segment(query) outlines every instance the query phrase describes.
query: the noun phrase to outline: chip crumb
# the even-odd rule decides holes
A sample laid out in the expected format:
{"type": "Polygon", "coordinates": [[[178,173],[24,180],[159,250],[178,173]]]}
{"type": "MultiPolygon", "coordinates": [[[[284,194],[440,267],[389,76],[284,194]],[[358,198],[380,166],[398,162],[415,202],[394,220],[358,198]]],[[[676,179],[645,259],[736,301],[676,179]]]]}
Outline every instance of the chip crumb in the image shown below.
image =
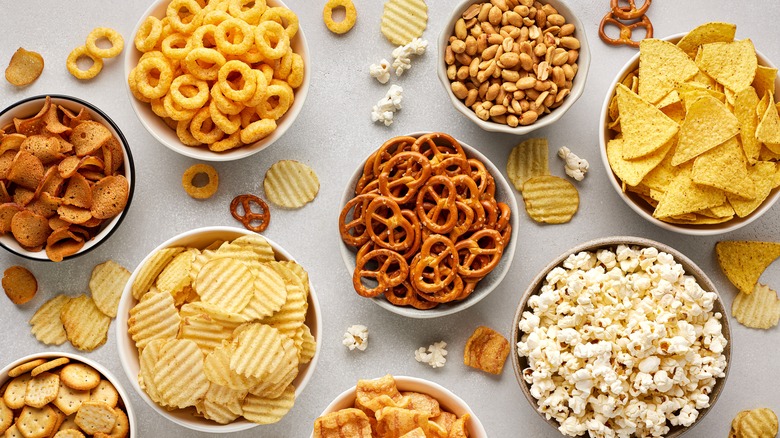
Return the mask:
{"type": "Polygon", "coordinates": [[[427,349],[427,353],[425,347],[421,347],[415,351],[415,359],[419,362],[428,364],[433,368],[442,368],[446,362],[447,349],[446,351],[447,342],[441,341],[428,346],[427,349]]]}
{"type": "Polygon", "coordinates": [[[351,351],[357,349],[361,351],[365,351],[368,345],[368,337],[369,333],[367,327],[363,325],[351,325],[344,334],[342,343],[351,351]]]}

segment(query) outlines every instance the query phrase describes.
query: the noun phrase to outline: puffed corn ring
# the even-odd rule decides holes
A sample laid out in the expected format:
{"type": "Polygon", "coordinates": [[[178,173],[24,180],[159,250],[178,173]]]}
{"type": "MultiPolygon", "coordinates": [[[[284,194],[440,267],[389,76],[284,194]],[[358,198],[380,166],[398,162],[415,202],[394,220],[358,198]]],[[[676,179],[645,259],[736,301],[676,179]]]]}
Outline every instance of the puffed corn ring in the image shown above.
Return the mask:
{"type": "Polygon", "coordinates": [[[219,129],[213,122],[208,107],[200,109],[193,118],[190,124],[189,129],[195,139],[201,142],[201,143],[210,144],[220,140],[224,136],[224,132],[219,129]]]}
{"type": "Polygon", "coordinates": [[[257,25],[260,21],[263,14],[267,9],[267,5],[265,0],[231,0],[228,2],[228,12],[235,17],[243,20],[251,25],[257,25]],[[250,3],[254,4],[250,7],[245,9],[245,5],[250,3]]]}
{"type": "Polygon", "coordinates": [[[161,50],[164,56],[170,59],[180,60],[185,59],[191,50],[191,44],[189,41],[189,36],[181,33],[174,33],[162,40],[161,46],[161,50]]]}
{"type": "Polygon", "coordinates": [[[265,96],[267,90],[268,82],[265,75],[262,71],[256,69],[252,71],[255,73],[256,81],[256,85],[255,92],[252,98],[251,98],[243,103],[248,107],[255,107],[264,102],[265,96]]]}
{"type": "Polygon", "coordinates": [[[261,22],[266,21],[274,21],[280,24],[284,27],[289,39],[292,39],[297,33],[299,26],[299,21],[297,15],[292,10],[281,7],[273,7],[266,10],[261,18],[261,22]]]}
{"type": "Polygon", "coordinates": [[[72,50],[68,56],[66,63],[68,71],[75,77],[78,79],[85,80],[94,78],[102,69],[103,63],[102,59],[91,54],[89,52],[85,46],[79,46],[72,50]],[[77,60],[82,57],[86,57],[91,59],[93,63],[89,69],[85,70],[80,69],[77,64],[77,60]]]}
{"type": "Polygon", "coordinates": [[[241,121],[241,128],[247,128],[251,123],[261,119],[256,108],[251,107],[247,107],[241,111],[240,115],[241,121]]]}
{"type": "Polygon", "coordinates": [[[245,105],[240,102],[236,102],[224,96],[221,90],[220,86],[215,84],[211,89],[211,95],[212,99],[215,103],[220,111],[228,115],[233,115],[238,114],[244,109],[245,105]]]}
{"type": "Polygon", "coordinates": [[[129,75],[127,80],[129,89],[135,98],[140,101],[148,104],[151,100],[139,93],[137,86],[136,75],[137,67],[134,67],[131,71],[129,75]]]}
{"type": "Polygon", "coordinates": [[[302,57],[296,53],[292,53],[291,73],[287,77],[287,81],[289,85],[293,88],[297,88],[301,86],[303,82],[304,76],[304,63],[302,57]]]}
{"type": "Polygon", "coordinates": [[[135,35],[134,42],[137,49],[142,52],[147,52],[153,50],[154,48],[160,40],[163,28],[162,22],[157,17],[149,16],[143,22],[135,35]]]}
{"type": "Polygon", "coordinates": [[[210,13],[208,12],[218,11],[228,13],[229,4],[227,0],[209,1],[201,0],[207,3],[203,8],[204,13],[210,13]]]}
{"type": "Polygon", "coordinates": [[[163,59],[158,57],[150,57],[140,60],[136,68],[136,78],[138,90],[141,94],[149,99],[162,98],[168,91],[172,81],[173,73],[170,64],[163,59]],[[156,70],[160,74],[156,84],[152,86],[153,74],[156,70]]]}
{"type": "Polygon", "coordinates": [[[209,24],[217,26],[222,22],[233,17],[225,11],[219,10],[215,10],[207,13],[203,18],[203,24],[209,24]]]}
{"type": "Polygon", "coordinates": [[[209,98],[209,86],[207,82],[199,79],[190,74],[186,74],[177,77],[172,81],[169,92],[174,102],[185,109],[198,109],[204,106],[209,98]],[[182,86],[196,87],[197,93],[191,96],[185,96],[181,90],[182,86]]]}
{"type": "Polygon", "coordinates": [[[158,116],[162,118],[169,118],[170,116],[167,112],[163,103],[163,98],[157,98],[150,101],[151,108],[154,113],[158,116]]]}
{"type": "Polygon", "coordinates": [[[290,46],[289,38],[282,25],[274,21],[262,21],[255,29],[254,37],[256,45],[262,54],[268,59],[279,59],[289,50],[290,46]]]}
{"type": "Polygon", "coordinates": [[[264,119],[278,120],[280,118],[287,112],[291,105],[293,100],[293,94],[290,88],[280,85],[272,84],[267,87],[265,98],[263,102],[257,106],[257,112],[260,117],[264,119]]]}
{"type": "Polygon", "coordinates": [[[87,50],[93,55],[102,58],[112,58],[120,54],[124,47],[124,39],[116,30],[106,27],[99,27],[92,30],[87,37],[86,44],[87,50]],[[111,44],[111,48],[103,49],[96,45],[97,40],[102,38],[106,38],[111,44]]]}
{"type": "Polygon", "coordinates": [[[172,28],[178,32],[190,34],[201,24],[203,17],[201,6],[194,0],[172,0],[169,4],[166,11],[166,15],[172,28]],[[186,10],[186,13],[181,13],[186,10]]]}
{"type": "Polygon", "coordinates": [[[199,163],[192,166],[185,170],[182,176],[182,185],[186,193],[191,197],[197,199],[205,199],[209,198],[215,194],[219,185],[219,175],[215,168],[211,165],[199,163]],[[196,177],[201,174],[206,176],[208,180],[206,184],[202,186],[195,186],[193,182],[196,177]]]}
{"type": "Polygon", "coordinates": [[[248,64],[254,64],[262,62],[265,59],[263,55],[260,51],[256,46],[257,45],[252,45],[247,51],[239,55],[235,56],[235,58],[248,64]]]}
{"type": "Polygon", "coordinates": [[[266,78],[266,83],[270,83],[273,78],[274,72],[274,68],[266,63],[262,63],[259,68],[263,73],[266,78]]]}
{"type": "Polygon", "coordinates": [[[193,48],[186,57],[184,61],[187,70],[193,75],[199,79],[204,80],[212,80],[216,79],[220,68],[225,64],[226,60],[224,56],[215,49],[203,48],[193,48]],[[206,68],[201,65],[198,61],[212,64],[210,67],[206,68]]]}
{"type": "Polygon", "coordinates": [[[332,32],[338,34],[343,34],[352,29],[356,22],[357,16],[356,8],[351,0],[328,0],[323,11],[323,20],[327,28],[332,32]],[[332,17],[333,9],[338,7],[344,7],[346,12],[345,18],[339,22],[335,22],[332,17]]]}
{"type": "Polygon", "coordinates": [[[250,144],[258,141],[264,138],[270,134],[275,130],[277,125],[275,120],[263,118],[257,121],[253,122],[248,126],[240,131],[240,135],[241,141],[245,144],[250,144]]]}
{"type": "Polygon", "coordinates": [[[221,22],[217,27],[215,33],[215,37],[218,50],[224,54],[235,55],[239,55],[248,51],[254,42],[254,35],[250,25],[239,19],[231,18],[221,22]]]}
{"type": "Polygon", "coordinates": [[[241,61],[236,60],[232,60],[225,63],[220,69],[218,73],[218,83],[224,96],[229,98],[237,102],[242,102],[248,100],[254,95],[256,87],[256,77],[252,70],[248,65],[241,61]],[[232,82],[228,81],[230,73],[238,73],[240,76],[240,80],[235,80],[232,82]],[[231,86],[234,82],[240,84],[240,88],[234,88],[231,86]]]}
{"type": "Polygon", "coordinates": [[[290,49],[283,57],[279,59],[275,67],[273,76],[275,79],[286,80],[290,73],[292,69],[292,52],[290,49]]]}
{"type": "Polygon", "coordinates": [[[227,137],[208,145],[209,150],[217,152],[220,152],[232,149],[243,145],[240,139],[239,130],[227,137]]]}
{"type": "Polygon", "coordinates": [[[241,126],[241,119],[239,115],[235,115],[227,116],[218,109],[214,101],[212,101],[208,106],[212,121],[220,129],[226,134],[230,135],[238,131],[241,126]]]}
{"type": "Polygon", "coordinates": [[[164,108],[170,118],[176,121],[188,121],[192,119],[197,112],[199,108],[193,109],[184,109],[173,100],[172,96],[170,92],[164,96],[162,100],[164,108]]]}
{"type": "Polygon", "coordinates": [[[189,42],[190,40],[191,49],[204,47],[207,48],[216,48],[216,41],[215,34],[217,26],[213,24],[204,24],[194,31],[190,37],[189,42]]]}
{"type": "Polygon", "coordinates": [[[178,122],[176,129],[177,136],[182,143],[187,146],[199,146],[203,144],[195,138],[191,133],[189,128],[190,124],[190,120],[184,120],[178,122]]]}

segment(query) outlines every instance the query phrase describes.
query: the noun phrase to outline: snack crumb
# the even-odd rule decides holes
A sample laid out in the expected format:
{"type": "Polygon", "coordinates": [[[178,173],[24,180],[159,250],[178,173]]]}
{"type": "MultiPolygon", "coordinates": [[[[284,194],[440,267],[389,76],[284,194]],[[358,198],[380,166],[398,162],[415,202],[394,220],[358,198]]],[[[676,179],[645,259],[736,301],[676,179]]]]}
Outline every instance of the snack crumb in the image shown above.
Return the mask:
{"type": "Polygon", "coordinates": [[[344,338],[342,342],[350,351],[356,349],[363,351],[368,347],[368,328],[363,325],[351,325],[343,335],[344,338]]]}
{"type": "Polygon", "coordinates": [[[394,113],[402,108],[401,104],[403,96],[403,88],[397,85],[392,85],[386,94],[372,109],[371,117],[373,122],[382,122],[385,126],[389,126],[393,123],[394,113]]]}
{"type": "Polygon", "coordinates": [[[568,148],[564,146],[558,150],[558,156],[565,161],[565,171],[567,175],[577,181],[581,181],[584,179],[585,175],[589,168],[589,164],[588,161],[579,157],[568,148]]]}
{"type": "Polygon", "coordinates": [[[425,347],[421,347],[415,351],[415,359],[419,362],[428,364],[433,368],[442,368],[446,362],[447,349],[446,351],[447,342],[441,341],[428,346],[427,351],[425,347]]]}

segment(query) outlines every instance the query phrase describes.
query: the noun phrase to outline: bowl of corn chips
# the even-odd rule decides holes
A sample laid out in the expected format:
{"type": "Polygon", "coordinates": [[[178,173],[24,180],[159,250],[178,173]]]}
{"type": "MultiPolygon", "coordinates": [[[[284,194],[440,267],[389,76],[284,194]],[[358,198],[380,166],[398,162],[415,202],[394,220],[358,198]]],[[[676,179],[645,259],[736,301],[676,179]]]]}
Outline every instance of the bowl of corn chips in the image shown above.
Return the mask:
{"type": "Polygon", "coordinates": [[[102,365],[83,356],[65,352],[45,352],[33,354],[17,359],[0,369],[0,386],[4,390],[0,402],[0,432],[8,436],[53,436],[60,431],[72,429],[79,432],[76,436],[93,435],[101,433],[105,436],[132,438],[138,436],[134,411],[127,393],[115,376],[102,365]]]}
{"type": "Polygon", "coordinates": [[[335,436],[383,437],[416,437],[437,436],[485,438],[487,434],[482,424],[465,401],[449,390],[431,381],[414,377],[386,375],[380,378],[369,380],[359,380],[357,385],[343,392],[334,399],[314,422],[314,430],[310,438],[319,438],[335,436]]]}
{"type": "Polygon", "coordinates": [[[757,51],[749,39],[735,40],[736,25],[714,22],[701,25],[690,32],[661,39],[646,39],[641,42],[640,51],[621,70],[612,82],[602,107],[600,139],[602,161],[609,172],[611,184],[626,203],[643,218],[664,229],[691,235],[715,235],[735,230],[754,221],[771,208],[780,196],[780,120],[776,102],[777,70],[769,60],[757,51]]]}
{"type": "Polygon", "coordinates": [[[230,433],[277,422],[288,412],[312,376],[317,362],[321,330],[320,308],[306,271],[279,245],[255,233],[232,227],[205,227],[182,233],[161,244],[142,261],[130,277],[120,302],[116,325],[120,359],[126,375],[143,400],[162,416],[184,427],[208,433],[230,433]]]}

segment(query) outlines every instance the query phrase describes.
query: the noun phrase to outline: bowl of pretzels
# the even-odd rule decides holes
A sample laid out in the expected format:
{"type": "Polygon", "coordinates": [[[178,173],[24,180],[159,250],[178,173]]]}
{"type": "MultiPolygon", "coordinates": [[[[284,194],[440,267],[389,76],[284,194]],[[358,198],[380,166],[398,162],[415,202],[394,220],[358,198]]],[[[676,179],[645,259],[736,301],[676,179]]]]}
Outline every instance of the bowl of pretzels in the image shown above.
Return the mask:
{"type": "Polygon", "coordinates": [[[342,258],[352,276],[355,292],[394,313],[413,318],[431,318],[452,314],[476,304],[497,287],[508,271],[514,254],[519,224],[516,201],[510,187],[496,166],[476,149],[440,132],[410,134],[389,139],[363,161],[350,180],[342,197],[339,224],[342,258]]]}

